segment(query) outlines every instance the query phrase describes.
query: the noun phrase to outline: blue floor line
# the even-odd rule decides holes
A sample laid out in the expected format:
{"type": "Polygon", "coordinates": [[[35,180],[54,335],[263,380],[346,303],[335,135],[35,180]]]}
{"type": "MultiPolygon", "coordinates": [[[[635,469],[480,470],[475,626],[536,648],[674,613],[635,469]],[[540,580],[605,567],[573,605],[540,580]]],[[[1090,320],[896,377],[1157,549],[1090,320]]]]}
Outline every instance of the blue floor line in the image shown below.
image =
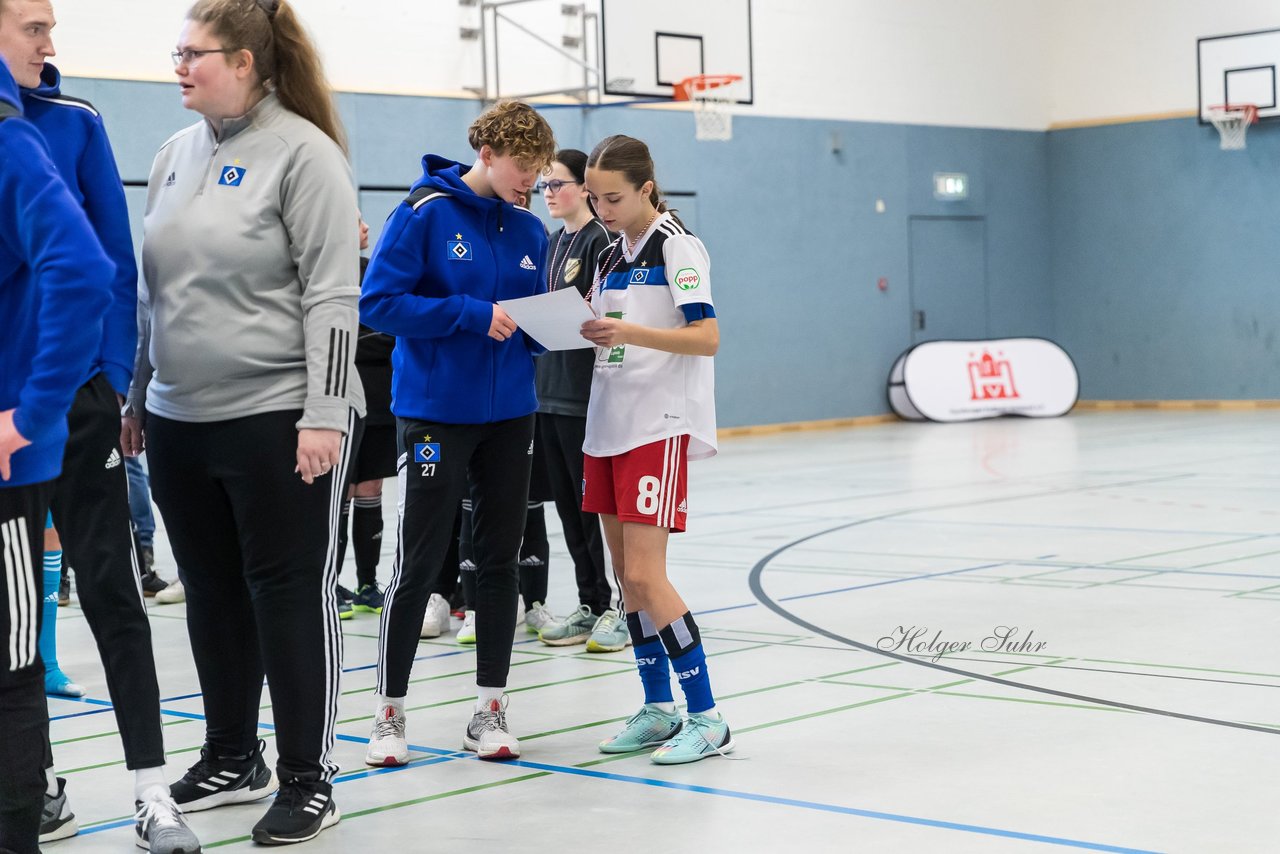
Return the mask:
{"type": "MultiPolygon", "coordinates": [[[[556,774],[563,774],[768,804],[926,827],[985,835],[1116,854],[1159,854],[1154,851],[947,821],[726,789],[522,760],[501,761],[501,766],[526,768],[556,774]]],[[[410,744],[408,749],[434,758],[412,761],[407,765],[388,768],[373,768],[338,776],[333,783],[337,785],[381,775],[441,764],[457,760],[484,761],[470,753],[410,744]]],[[[133,819],[123,819],[82,830],[81,835],[87,835],[132,826],[133,819]]],[[[368,738],[340,734],[335,737],[340,741],[367,744],[368,738]]],[[[184,717],[201,718],[195,714],[177,713],[184,717]]]]}

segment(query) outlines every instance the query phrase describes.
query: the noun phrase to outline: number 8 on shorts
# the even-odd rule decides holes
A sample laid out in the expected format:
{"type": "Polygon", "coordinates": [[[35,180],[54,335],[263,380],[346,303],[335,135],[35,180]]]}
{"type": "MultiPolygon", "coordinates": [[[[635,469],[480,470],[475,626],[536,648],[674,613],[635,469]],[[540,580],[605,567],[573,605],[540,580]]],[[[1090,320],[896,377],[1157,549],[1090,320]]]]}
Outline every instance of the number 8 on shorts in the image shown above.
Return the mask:
{"type": "Polygon", "coordinates": [[[687,454],[690,436],[682,435],[644,445],[611,457],[585,456],[583,511],[616,516],[622,521],[646,524],[667,528],[674,532],[684,532],[687,512],[687,454]]]}

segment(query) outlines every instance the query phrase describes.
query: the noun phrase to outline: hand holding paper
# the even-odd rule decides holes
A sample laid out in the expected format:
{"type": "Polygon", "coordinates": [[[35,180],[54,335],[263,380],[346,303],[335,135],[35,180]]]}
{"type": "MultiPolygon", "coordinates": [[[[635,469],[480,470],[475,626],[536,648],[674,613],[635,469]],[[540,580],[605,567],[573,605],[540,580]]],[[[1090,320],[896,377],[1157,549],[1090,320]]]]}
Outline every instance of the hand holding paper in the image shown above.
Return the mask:
{"type": "Polygon", "coordinates": [[[581,328],[584,323],[595,319],[595,315],[580,293],[574,288],[564,288],[555,291],[513,300],[503,300],[498,303],[523,331],[549,351],[591,348],[593,344],[581,336],[581,328]]]}

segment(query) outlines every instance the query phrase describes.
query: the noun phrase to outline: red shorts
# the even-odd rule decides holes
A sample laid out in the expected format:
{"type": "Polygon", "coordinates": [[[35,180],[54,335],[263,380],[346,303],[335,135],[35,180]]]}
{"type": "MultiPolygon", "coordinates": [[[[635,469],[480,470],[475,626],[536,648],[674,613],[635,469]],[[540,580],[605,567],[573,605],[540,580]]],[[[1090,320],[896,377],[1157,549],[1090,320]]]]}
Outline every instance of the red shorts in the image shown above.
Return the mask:
{"type": "Polygon", "coordinates": [[[682,435],[641,446],[619,455],[608,457],[584,456],[583,511],[616,516],[622,521],[647,524],[667,528],[673,532],[683,532],[686,528],[687,498],[687,479],[689,435],[682,435]]]}

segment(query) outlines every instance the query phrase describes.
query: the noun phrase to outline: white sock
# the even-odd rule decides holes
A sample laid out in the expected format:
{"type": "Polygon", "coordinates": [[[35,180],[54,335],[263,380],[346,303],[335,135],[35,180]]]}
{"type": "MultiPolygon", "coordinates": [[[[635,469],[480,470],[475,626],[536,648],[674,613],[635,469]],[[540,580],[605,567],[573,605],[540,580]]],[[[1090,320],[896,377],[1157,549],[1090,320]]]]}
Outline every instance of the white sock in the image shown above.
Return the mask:
{"type": "Polygon", "coordinates": [[[720,720],[721,717],[716,707],[714,706],[699,714],[711,718],[714,720],[720,720]]]}
{"type": "Polygon", "coordinates": [[[659,709],[666,714],[671,715],[675,714],[676,706],[674,702],[660,702],[651,704],[659,709]]]}
{"type": "Polygon", "coordinates": [[[382,695],[377,695],[377,703],[375,712],[381,712],[382,709],[388,706],[394,708],[397,714],[404,715],[404,707],[405,697],[390,697],[382,695]]]}
{"type": "Polygon", "coordinates": [[[58,792],[58,786],[55,769],[52,767],[45,769],[46,779],[46,792],[49,797],[56,797],[58,792]]]}
{"type": "Polygon", "coordinates": [[[505,692],[505,687],[492,688],[488,687],[478,686],[478,696],[476,708],[481,711],[490,709],[492,701],[500,701],[505,692]]]}
{"type": "Polygon", "coordinates": [[[166,798],[170,796],[170,790],[163,773],[163,766],[135,770],[135,801],[145,802],[153,798],[166,798]]]}

